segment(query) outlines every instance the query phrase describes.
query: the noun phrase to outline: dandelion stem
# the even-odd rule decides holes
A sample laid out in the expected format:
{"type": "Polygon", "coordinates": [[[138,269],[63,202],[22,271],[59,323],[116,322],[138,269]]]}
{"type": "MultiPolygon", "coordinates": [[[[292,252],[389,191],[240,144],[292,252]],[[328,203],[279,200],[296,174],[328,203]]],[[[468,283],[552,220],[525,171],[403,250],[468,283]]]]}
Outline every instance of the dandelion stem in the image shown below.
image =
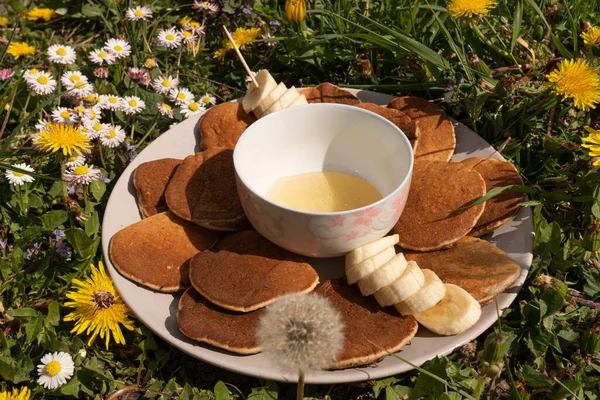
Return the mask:
{"type": "Polygon", "coordinates": [[[105,158],[104,159],[103,147],[100,143],[99,146],[99,153],[101,162],[104,169],[106,169],[105,158]]]}
{"type": "Polygon", "coordinates": [[[147,131],[145,135],[136,143],[136,147],[138,147],[141,143],[145,142],[144,141],[154,129],[157,124],[158,120],[158,117],[156,117],[154,122],[151,126],[147,131]]]}
{"type": "Polygon", "coordinates": [[[23,189],[22,185],[17,185],[18,187],[19,196],[20,206],[20,210],[19,214],[22,216],[25,215],[26,212],[25,207],[23,196],[23,189]]]}
{"type": "Polygon", "coordinates": [[[66,168],[66,161],[63,157],[63,159],[61,162],[61,175],[63,194],[63,200],[66,206],[67,203],[68,197],[67,187],[65,178],[66,168]]]}
{"type": "Polygon", "coordinates": [[[481,40],[491,49],[498,54],[506,58],[516,60],[520,64],[525,64],[528,62],[521,58],[514,56],[506,51],[500,48],[491,42],[479,29],[473,22],[470,25],[472,29],[479,38],[481,40]]]}
{"type": "Polygon", "coordinates": [[[179,78],[179,68],[182,54],[183,50],[183,43],[180,47],[180,49],[177,62],[177,66],[176,71],[177,69],[177,73],[176,77],[179,78]]]}
{"type": "Polygon", "coordinates": [[[297,391],[297,395],[296,399],[298,400],[302,400],[304,397],[304,392],[305,380],[304,373],[303,371],[299,371],[298,382],[297,391]]]}
{"type": "Polygon", "coordinates": [[[130,137],[132,140],[134,136],[135,120],[135,115],[137,114],[133,114],[132,116],[131,123],[131,130],[130,137]]]}
{"type": "Polygon", "coordinates": [[[473,396],[476,399],[480,399],[483,392],[483,390],[485,386],[485,380],[486,380],[485,376],[480,376],[478,380],[477,385],[474,391],[473,396]]]}

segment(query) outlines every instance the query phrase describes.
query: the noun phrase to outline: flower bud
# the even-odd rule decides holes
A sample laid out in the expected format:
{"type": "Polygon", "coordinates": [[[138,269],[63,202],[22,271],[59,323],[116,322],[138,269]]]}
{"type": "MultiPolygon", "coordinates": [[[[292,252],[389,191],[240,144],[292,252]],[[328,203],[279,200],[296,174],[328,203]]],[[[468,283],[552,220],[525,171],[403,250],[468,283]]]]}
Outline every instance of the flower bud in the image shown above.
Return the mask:
{"type": "Polygon", "coordinates": [[[285,8],[286,15],[289,21],[299,23],[303,21],[305,17],[306,13],[306,5],[305,0],[287,0],[285,8]]]}
{"type": "Polygon", "coordinates": [[[546,275],[541,275],[537,277],[532,281],[533,285],[541,288],[546,291],[549,290],[555,290],[564,298],[568,295],[568,286],[563,282],[553,277],[546,275]]]}
{"type": "Polygon", "coordinates": [[[492,365],[500,365],[502,362],[508,351],[510,344],[506,337],[500,334],[496,333],[492,333],[487,336],[484,342],[484,347],[482,352],[479,358],[484,362],[486,362],[492,365]]]}

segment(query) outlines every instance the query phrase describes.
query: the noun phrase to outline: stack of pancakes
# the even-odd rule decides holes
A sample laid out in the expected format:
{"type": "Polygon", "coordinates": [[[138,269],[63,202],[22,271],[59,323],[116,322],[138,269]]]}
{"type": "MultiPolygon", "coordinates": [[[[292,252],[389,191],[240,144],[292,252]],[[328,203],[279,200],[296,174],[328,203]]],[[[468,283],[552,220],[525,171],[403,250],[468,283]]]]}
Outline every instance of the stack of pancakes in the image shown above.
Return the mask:
{"type": "MultiPolygon", "coordinates": [[[[319,276],[304,258],[277,247],[252,229],[242,209],[237,193],[233,163],[233,149],[240,136],[256,119],[242,110],[241,103],[223,103],[208,110],[200,122],[201,145],[204,150],[182,160],[162,159],[141,164],[135,171],[133,179],[142,220],[113,235],[109,251],[114,267],[127,278],[150,289],[165,292],[185,292],[181,295],[177,317],[181,332],[190,338],[239,354],[252,354],[260,351],[254,333],[264,307],[286,294],[315,291],[329,298],[344,318],[346,336],[344,349],[333,368],[344,368],[376,362],[390,352],[396,352],[413,337],[418,327],[414,317],[402,317],[393,307],[382,308],[370,297],[363,297],[356,287],[347,285],[345,278],[319,282],[319,276]]],[[[363,103],[351,93],[326,82],[316,87],[302,89],[309,103],[328,102],[348,104],[363,108],[383,116],[403,130],[413,147],[416,159],[410,192],[404,212],[392,232],[398,234],[407,259],[417,261],[420,267],[434,270],[443,281],[461,286],[482,303],[488,302],[516,279],[521,269],[510,257],[488,242],[473,237],[490,232],[511,218],[518,210],[522,197],[520,193],[507,191],[478,206],[465,207],[494,187],[522,184],[519,174],[510,163],[492,159],[471,158],[459,163],[450,162],[456,143],[453,125],[442,109],[426,100],[413,97],[396,98],[385,107],[370,103],[363,103]]]]}

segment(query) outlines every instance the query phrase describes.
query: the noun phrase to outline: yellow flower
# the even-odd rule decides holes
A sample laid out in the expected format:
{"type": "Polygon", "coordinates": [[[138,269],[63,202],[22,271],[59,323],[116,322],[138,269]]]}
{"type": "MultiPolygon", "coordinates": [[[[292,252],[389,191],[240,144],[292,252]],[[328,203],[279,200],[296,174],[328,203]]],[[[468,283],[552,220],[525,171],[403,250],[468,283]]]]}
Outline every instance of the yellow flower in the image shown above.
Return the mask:
{"type": "Polygon", "coordinates": [[[82,156],[82,150],[88,150],[92,147],[89,143],[89,139],[81,130],[74,126],[61,123],[62,124],[49,124],[46,131],[40,132],[39,139],[34,142],[34,144],[39,146],[47,152],[57,152],[60,148],[65,156],[72,156],[74,152],[82,156]]]}
{"type": "Polygon", "coordinates": [[[482,15],[486,14],[494,8],[497,4],[495,0],[450,0],[448,4],[448,9],[451,16],[455,18],[465,17],[470,18],[474,15],[482,15]]]}
{"type": "Polygon", "coordinates": [[[22,56],[33,55],[36,49],[28,44],[24,42],[15,42],[11,43],[6,52],[11,55],[16,59],[22,56]]]}
{"type": "Polygon", "coordinates": [[[546,76],[550,83],[545,85],[551,87],[556,93],[564,98],[573,98],[575,106],[580,109],[585,110],[596,107],[594,104],[600,102],[600,83],[598,80],[598,70],[590,65],[584,60],[566,60],[562,61],[558,64],[556,69],[546,76]]]}
{"type": "Polygon", "coordinates": [[[45,8],[38,8],[36,7],[31,10],[25,13],[26,20],[27,19],[31,21],[36,21],[39,19],[45,19],[43,20],[48,21],[57,15],[56,14],[53,9],[45,8]]]}
{"type": "Polygon", "coordinates": [[[591,46],[595,46],[600,45],[600,27],[596,26],[594,26],[586,32],[585,32],[581,34],[581,38],[584,40],[584,44],[591,46]]]}
{"type": "Polygon", "coordinates": [[[0,16],[0,26],[4,26],[8,25],[9,21],[9,19],[8,18],[4,16],[0,16]]]}
{"type": "Polygon", "coordinates": [[[303,21],[305,17],[306,13],[306,5],[305,0],[287,0],[285,5],[285,9],[286,15],[289,21],[299,23],[303,21]]]}
{"type": "MultiPolygon", "coordinates": [[[[261,36],[261,32],[260,28],[250,28],[248,29],[239,27],[233,32],[232,37],[239,49],[244,49],[248,45],[252,44],[257,38],[261,36]]],[[[226,47],[231,50],[233,47],[229,41],[226,47]]]]}
{"type": "Polygon", "coordinates": [[[150,68],[155,68],[157,65],[155,60],[151,58],[147,58],[144,63],[144,66],[147,68],[152,69],[150,68]]]}
{"type": "Polygon", "coordinates": [[[216,50],[213,56],[213,58],[217,59],[224,60],[227,53],[229,49],[227,48],[222,48],[217,50],[216,50]]]}
{"type": "Polygon", "coordinates": [[[6,391],[1,391],[0,394],[0,400],[29,400],[31,396],[31,394],[30,390],[26,387],[21,387],[20,391],[15,388],[12,389],[12,392],[6,391]]]}
{"type": "Polygon", "coordinates": [[[184,16],[180,21],[179,19],[179,24],[183,26],[183,25],[188,24],[192,21],[191,17],[187,16],[184,16]]]}
{"type": "Polygon", "coordinates": [[[97,269],[91,264],[91,275],[83,281],[73,279],[73,284],[78,287],[77,291],[68,292],[66,297],[74,301],[65,302],[65,306],[74,308],[74,311],[65,316],[64,321],[76,321],[75,326],[71,331],[80,334],[85,331],[92,334],[88,342],[89,347],[99,334],[104,339],[107,350],[112,332],[115,343],[126,344],[120,325],[129,330],[134,330],[133,322],[130,318],[130,310],[123,302],[115,288],[111,279],[106,273],[102,262],[99,262],[97,269]]]}
{"type": "MultiPolygon", "coordinates": [[[[582,138],[583,142],[582,147],[586,148],[590,150],[589,156],[596,157],[600,156],[600,131],[595,130],[588,126],[584,126],[584,128],[589,134],[589,136],[582,138]]],[[[600,158],[599,160],[594,161],[593,166],[600,166],[600,158]]]]}

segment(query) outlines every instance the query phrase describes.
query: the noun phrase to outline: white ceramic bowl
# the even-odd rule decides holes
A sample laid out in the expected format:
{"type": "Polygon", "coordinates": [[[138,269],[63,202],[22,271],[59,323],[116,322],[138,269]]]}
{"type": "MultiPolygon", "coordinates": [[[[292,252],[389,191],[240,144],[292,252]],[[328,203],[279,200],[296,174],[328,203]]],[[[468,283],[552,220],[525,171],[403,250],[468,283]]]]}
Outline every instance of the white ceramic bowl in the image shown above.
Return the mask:
{"type": "Polygon", "coordinates": [[[413,165],[413,152],[409,141],[400,129],[386,119],[372,112],[356,107],[345,105],[321,103],[288,108],[269,115],[260,119],[247,128],[238,141],[233,154],[238,192],[245,212],[255,229],[272,242],[292,252],[313,257],[330,257],[339,256],[382,237],[391,230],[398,220],[404,208],[408,195],[413,165]],[[265,198],[268,188],[279,178],[316,171],[334,171],[363,177],[376,187],[384,197],[379,201],[358,209],[327,213],[300,211],[276,204],[265,198]]]}

